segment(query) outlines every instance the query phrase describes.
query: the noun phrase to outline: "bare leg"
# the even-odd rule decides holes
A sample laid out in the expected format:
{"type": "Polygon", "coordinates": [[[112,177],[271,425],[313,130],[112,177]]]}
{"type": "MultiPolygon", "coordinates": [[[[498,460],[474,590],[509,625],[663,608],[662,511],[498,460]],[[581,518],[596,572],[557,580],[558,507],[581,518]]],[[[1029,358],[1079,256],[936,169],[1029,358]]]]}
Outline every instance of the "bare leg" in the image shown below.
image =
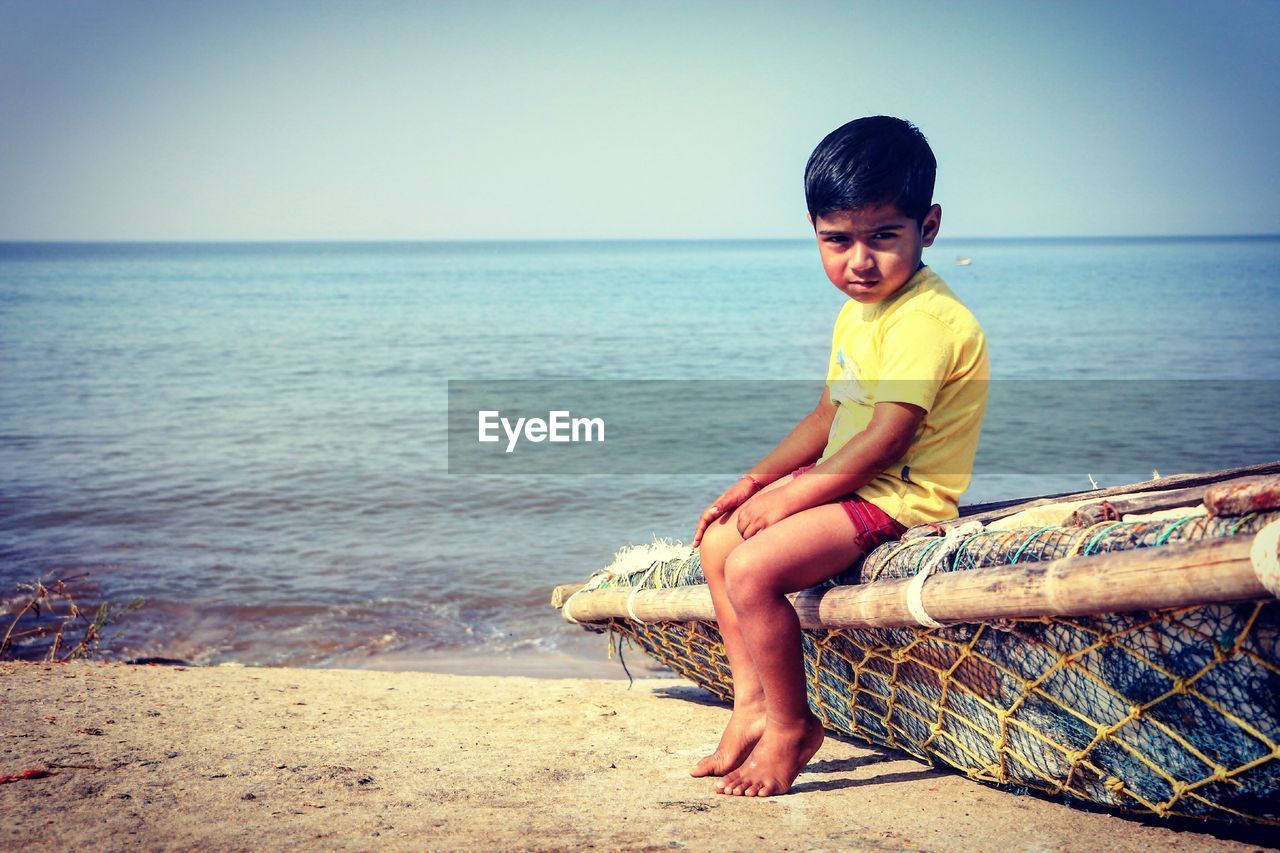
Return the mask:
{"type": "Polygon", "coordinates": [[[799,621],[785,594],[814,585],[850,566],[862,553],[846,511],[838,505],[821,505],[775,523],[733,550],[726,563],[726,588],[766,701],[766,728],[747,759],[716,786],[720,793],[765,797],[787,792],[797,775],[819,749],[824,737],[821,725],[808,708],[799,621]]]}
{"type": "MultiPolygon", "coordinates": [[[[725,585],[725,563],[730,553],[744,541],[736,531],[737,512],[714,523],[705,532],[700,549],[701,564],[709,587],[733,682],[733,713],[715,751],[701,759],[690,771],[692,776],[720,776],[737,768],[752,750],[764,732],[766,714],[764,694],[725,585]]],[[[784,478],[767,487],[766,491],[786,483],[790,478],[784,478]]]]}

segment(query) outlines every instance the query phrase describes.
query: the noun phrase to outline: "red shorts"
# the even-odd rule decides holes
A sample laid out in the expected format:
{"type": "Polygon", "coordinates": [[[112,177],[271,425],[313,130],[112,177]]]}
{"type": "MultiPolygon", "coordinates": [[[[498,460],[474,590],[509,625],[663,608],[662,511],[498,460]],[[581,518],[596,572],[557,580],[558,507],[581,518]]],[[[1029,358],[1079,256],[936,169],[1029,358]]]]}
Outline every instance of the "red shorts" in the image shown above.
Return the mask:
{"type": "MultiPolygon", "coordinates": [[[[855,493],[851,493],[838,499],[840,505],[848,515],[856,531],[855,540],[863,549],[864,553],[869,553],[883,543],[899,539],[907,528],[875,505],[855,493]]],[[[815,463],[794,470],[791,476],[798,477],[806,473],[815,467],[815,463]]]]}

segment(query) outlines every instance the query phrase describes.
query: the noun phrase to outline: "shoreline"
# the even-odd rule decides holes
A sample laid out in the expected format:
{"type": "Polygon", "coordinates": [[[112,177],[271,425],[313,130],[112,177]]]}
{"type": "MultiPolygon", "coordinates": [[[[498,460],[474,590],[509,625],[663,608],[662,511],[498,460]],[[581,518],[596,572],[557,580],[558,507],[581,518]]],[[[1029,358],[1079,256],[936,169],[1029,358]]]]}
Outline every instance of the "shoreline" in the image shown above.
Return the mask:
{"type": "MultiPolygon", "coordinates": [[[[443,675],[477,675],[495,677],[525,677],[539,679],[575,679],[628,681],[628,670],[632,678],[676,677],[674,671],[650,657],[636,646],[624,646],[621,664],[616,652],[611,657],[602,637],[600,647],[591,655],[562,650],[528,649],[515,652],[499,652],[477,647],[440,652],[416,652],[353,654],[309,664],[279,664],[227,660],[209,663],[200,663],[180,658],[156,657],[126,658],[99,656],[81,660],[129,666],[183,667],[196,669],[239,668],[255,669],[344,670],[367,672],[412,672],[443,675]]],[[[48,662],[36,659],[15,662],[39,664],[48,662]]]]}
{"type": "MultiPolygon", "coordinates": [[[[517,652],[494,652],[478,648],[438,653],[415,653],[381,654],[337,659],[331,663],[298,669],[351,670],[377,672],[413,672],[444,675],[479,675],[495,677],[526,677],[540,679],[589,679],[627,682],[627,669],[633,678],[676,677],[674,672],[648,656],[638,647],[624,643],[622,655],[626,670],[616,654],[609,655],[607,638],[601,633],[598,648],[590,655],[562,650],[530,649],[517,652]]],[[[239,666],[226,663],[217,666],[239,666]]]]}
{"type": "Polygon", "coordinates": [[[150,666],[81,662],[76,664],[0,663],[2,775],[35,769],[51,775],[0,785],[0,807],[8,817],[0,833],[7,847],[54,836],[59,847],[114,846],[281,849],[298,845],[434,849],[467,847],[539,849],[591,846],[643,849],[658,847],[829,849],[840,847],[949,850],[992,848],[1246,850],[1273,844],[1274,828],[1126,817],[989,787],[885,749],[831,736],[789,795],[757,801],[716,795],[711,780],[689,778],[688,767],[715,744],[728,710],[708,694],[679,678],[601,679],[439,674],[366,670],[150,666]]]}

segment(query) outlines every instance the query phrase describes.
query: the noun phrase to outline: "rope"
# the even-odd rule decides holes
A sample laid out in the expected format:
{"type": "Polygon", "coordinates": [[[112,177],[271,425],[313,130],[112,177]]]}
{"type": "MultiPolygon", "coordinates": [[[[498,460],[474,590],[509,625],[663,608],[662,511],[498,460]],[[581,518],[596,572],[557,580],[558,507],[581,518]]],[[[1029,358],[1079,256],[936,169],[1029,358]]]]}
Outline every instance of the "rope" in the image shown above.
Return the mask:
{"type": "Polygon", "coordinates": [[[1155,545],[1160,546],[1166,544],[1169,538],[1180,528],[1193,520],[1193,517],[1187,517],[1176,522],[1169,526],[1156,540],[1155,545]]]}
{"type": "Polygon", "coordinates": [[[1039,537],[1039,535],[1047,531],[1057,529],[1056,526],[1051,525],[1049,526],[1044,526],[1034,531],[1019,548],[1010,560],[1010,564],[1017,564],[1023,553],[1028,548],[1032,541],[1039,537]]]}
{"type": "Polygon", "coordinates": [[[1280,520],[1271,523],[1255,536],[1251,554],[1251,562],[1255,573],[1262,584],[1273,596],[1280,598],[1280,520]]]}
{"type": "Polygon", "coordinates": [[[626,611],[630,619],[635,622],[641,624],[645,624],[643,620],[636,615],[633,607],[636,595],[657,569],[660,564],[655,562],[645,573],[638,583],[633,585],[626,601],[626,611]]]}
{"type": "MultiPolygon", "coordinates": [[[[1091,556],[1103,537],[1114,530],[1123,527],[1126,522],[1115,522],[1103,528],[1097,534],[1082,551],[1084,556],[1091,556]]],[[[1158,542],[1157,544],[1163,544],[1158,542]]]]}
{"type": "Polygon", "coordinates": [[[931,628],[939,628],[944,627],[943,623],[936,621],[928,612],[923,603],[922,596],[923,586],[931,571],[922,571],[912,578],[907,587],[906,594],[906,603],[911,616],[919,624],[931,628]]]}
{"type": "Polygon", "coordinates": [[[926,553],[930,554],[929,560],[910,581],[906,590],[906,602],[908,610],[918,624],[931,628],[942,628],[943,624],[935,620],[928,612],[923,603],[922,595],[924,583],[946,559],[958,553],[962,548],[968,538],[982,532],[983,526],[981,522],[974,520],[951,528],[926,553]]]}

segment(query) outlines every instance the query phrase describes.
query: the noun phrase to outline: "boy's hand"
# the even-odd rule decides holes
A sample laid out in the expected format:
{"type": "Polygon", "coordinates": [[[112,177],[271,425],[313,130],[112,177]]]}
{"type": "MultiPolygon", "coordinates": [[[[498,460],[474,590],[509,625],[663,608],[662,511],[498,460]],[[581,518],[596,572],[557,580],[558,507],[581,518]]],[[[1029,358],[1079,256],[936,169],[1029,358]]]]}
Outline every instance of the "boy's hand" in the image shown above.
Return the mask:
{"type": "Polygon", "coordinates": [[[731,513],[759,491],[759,486],[751,479],[744,477],[720,495],[700,516],[693,540],[693,547],[698,547],[703,535],[710,524],[719,518],[731,513]]]}
{"type": "Polygon", "coordinates": [[[739,510],[737,518],[737,528],[744,541],[769,526],[797,512],[799,508],[795,506],[792,498],[785,487],[756,495],[739,510]]]}

